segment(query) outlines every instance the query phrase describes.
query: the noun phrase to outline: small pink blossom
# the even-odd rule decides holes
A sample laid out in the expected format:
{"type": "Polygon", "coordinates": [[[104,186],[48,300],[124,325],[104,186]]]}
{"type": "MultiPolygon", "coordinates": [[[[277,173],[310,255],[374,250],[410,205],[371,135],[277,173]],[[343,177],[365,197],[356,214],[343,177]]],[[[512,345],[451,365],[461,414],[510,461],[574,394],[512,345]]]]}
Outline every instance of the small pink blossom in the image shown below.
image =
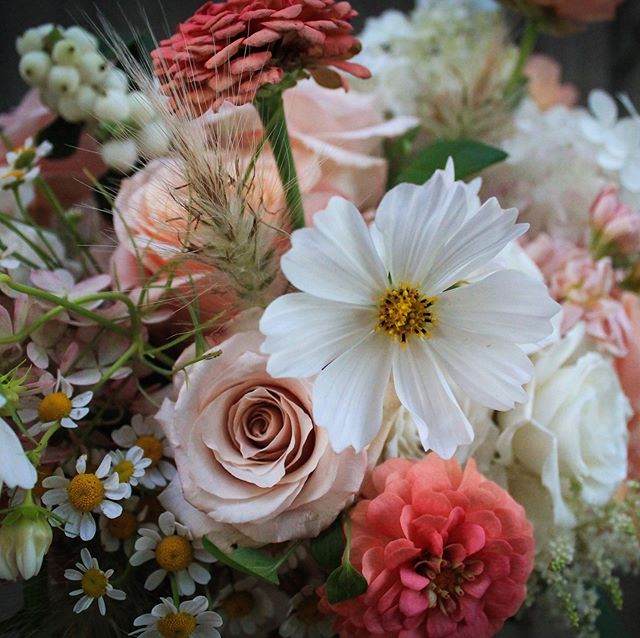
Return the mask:
{"type": "Polygon", "coordinates": [[[556,61],[546,55],[536,54],[530,57],[525,69],[525,74],[529,80],[529,93],[531,97],[541,110],[545,111],[555,106],[561,105],[572,108],[578,102],[579,96],[577,88],[572,84],[561,84],[561,67],[556,61]]]}
{"type": "Polygon", "coordinates": [[[591,208],[590,213],[591,226],[595,236],[594,244],[596,249],[601,245],[605,251],[609,245],[613,245],[621,254],[628,255],[640,252],[640,213],[619,200],[619,190],[616,186],[610,185],[603,189],[598,195],[591,208]]]}

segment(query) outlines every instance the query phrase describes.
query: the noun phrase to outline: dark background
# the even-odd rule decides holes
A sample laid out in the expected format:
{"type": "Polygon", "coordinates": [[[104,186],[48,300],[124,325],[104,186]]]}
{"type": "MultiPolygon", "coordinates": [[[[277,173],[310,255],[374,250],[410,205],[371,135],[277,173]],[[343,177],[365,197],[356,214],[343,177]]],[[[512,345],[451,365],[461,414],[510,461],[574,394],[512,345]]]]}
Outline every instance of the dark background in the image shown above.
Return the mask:
{"type": "MultiPolygon", "coordinates": [[[[142,12],[147,14],[155,35],[161,37],[171,32],[174,25],[194,11],[204,0],[0,0],[0,112],[8,110],[19,100],[26,89],[17,72],[18,57],[13,46],[16,36],[28,28],[47,22],[55,22],[64,26],[77,22],[87,25],[101,11],[118,29],[127,30],[127,23],[143,26],[142,12]]],[[[626,0],[619,10],[617,22],[608,24],[592,26],[585,32],[564,40],[544,38],[538,48],[557,57],[564,66],[566,79],[579,85],[583,99],[591,88],[599,87],[616,91],[625,91],[640,105],[640,0],[626,0]]],[[[413,0],[352,0],[352,4],[361,14],[358,25],[362,25],[364,16],[377,14],[387,8],[408,9],[413,6],[413,0]]],[[[517,36],[518,25],[514,23],[514,31],[517,36]]]]}
{"type": "MultiPolygon", "coordinates": [[[[17,72],[18,57],[14,48],[15,37],[28,28],[47,22],[53,22],[66,26],[77,22],[86,26],[102,12],[111,24],[126,34],[130,24],[141,27],[146,23],[142,15],[147,14],[155,36],[159,38],[170,33],[177,22],[188,17],[204,0],[0,0],[0,112],[8,110],[19,101],[26,89],[17,72]]],[[[542,38],[537,49],[555,57],[563,64],[565,80],[572,82],[580,88],[583,100],[591,88],[600,87],[615,92],[626,91],[640,110],[640,0],[626,0],[619,10],[617,20],[613,23],[593,26],[581,33],[565,39],[542,38]]],[[[640,595],[637,584],[626,582],[626,603],[623,615],[626,631],[620,627],[614,630],[615,634],[603,634],[602,638],[629,638],[640,635],[637,625],[640,620],[640,595]]],[[[411,9],[414,0],[352,0],[352,4],[361,14],[357,27],[361,27],[365,16],[378,14],[386,8],[411,9]]],[[[556,632],[551,633],[543,618],[536,626],[506,630],[503,638],[559,638],[556,632]]],[[[0,589],[0,636],[3,615],[20,599],[20,591],[6,586],[0,589]]],[[[514,36],[518,36],[519,26],[516,21],[513,26],[514,36]]]]}

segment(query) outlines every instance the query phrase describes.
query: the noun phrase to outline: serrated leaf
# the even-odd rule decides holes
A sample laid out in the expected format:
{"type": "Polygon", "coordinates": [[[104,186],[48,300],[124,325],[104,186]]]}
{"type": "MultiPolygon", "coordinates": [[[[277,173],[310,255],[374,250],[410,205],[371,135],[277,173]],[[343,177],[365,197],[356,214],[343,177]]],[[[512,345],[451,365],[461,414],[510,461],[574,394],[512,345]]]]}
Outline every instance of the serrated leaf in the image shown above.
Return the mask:
{"type": "Polygon", "coordinates": [[[415,155],[409,163],[400,171],[395,183],[401,183],[424,184],[437,170],[444,169],[449,158],[453,159],[455,166],[456,179],[463,179],[497,163],[504,161],[509,156],[506,152],[496,147],[491,146],[472,140],[440,140],[425,148],[415,155]]]}
{"type": "Polygon", "coordinates": [[[353,566],[350,562],[346,562],[331,573],[326,582],[326,592],[329,603],[333,604],[354,598],[366,592],[368,587],[367,581],[353,566]]]}
{"type": "Polygon", "coordinates": [[[80,137],[84,127],[84,123],[72,123],[68,122],[59,116],[49,125],[40,131],[36,138],[36,143],[39,144],[44,141],[48,141],[54,146],[48,157],[50,159],[64,159],[74,154],[78,149],[80,137]]]}
{"type": "Polygon", "coordinates": [[[332,571],[339,567],[341,563],[346,544],[345,538],[342,527],[342,518],[340,515],[334,523],[317,537],[311,540],[310,547],[311,553],[313,557],[319,565],[328,571],[332,571]]]}
{"type": "Polygon", "coordinates": [[[274,557],[266,553],[254,548],[239,548],[228,554],[224,552],[209,540],[206,537],[202,539],[204,548],[221,562],[234,569],[243,573],[257,577],[275,585],[279,584],[278,572],[281,567],[295,548],[297,547],[297,542],[290,546],[283,555],[274,557]]]}

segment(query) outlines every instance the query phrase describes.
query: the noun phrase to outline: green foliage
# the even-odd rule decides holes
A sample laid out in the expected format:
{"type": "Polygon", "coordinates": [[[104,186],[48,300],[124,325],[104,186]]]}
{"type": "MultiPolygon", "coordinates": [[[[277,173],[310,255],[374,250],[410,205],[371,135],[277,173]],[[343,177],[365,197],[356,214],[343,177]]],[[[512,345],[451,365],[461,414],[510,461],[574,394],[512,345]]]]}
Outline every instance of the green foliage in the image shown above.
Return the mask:
{"type": "Polygon", "coordinates": [[[342,517],[338,517],[334,523],[317,537],[311,541],[310,548],[312,556],[321,567],[328,571],[334,571],[340,566],[346,545],[345,538],[342,528],[342,517]]]}
{"type": "Polygon", "coordinates": [[[328,601],[332,604],[340,602],[354,598],[366,592],[368,585],[365,579],[353,566],[348,560],[332,572],[326,582],[326,588],[328,601]]]}

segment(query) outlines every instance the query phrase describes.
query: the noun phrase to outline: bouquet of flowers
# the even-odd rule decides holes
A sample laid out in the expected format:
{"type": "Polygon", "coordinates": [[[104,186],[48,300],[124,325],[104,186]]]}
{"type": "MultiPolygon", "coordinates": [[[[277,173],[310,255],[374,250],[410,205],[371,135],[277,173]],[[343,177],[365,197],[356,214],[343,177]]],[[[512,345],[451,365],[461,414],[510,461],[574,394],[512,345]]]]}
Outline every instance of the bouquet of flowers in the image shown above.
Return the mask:
{"type": "Polygon", "coordinates": [[[289,637],[488,638],[540,614],[582,638],[607,637],[602,620],[623,604],[619,577],[640,569],[640,191],[640,117],[630,98],[593,90],[584,109],[552,60],[532,54],[538,33],[569,34],[591,22],[613,18],[618,0],[421,0],[410,15],[391,10],[367,22],[360,39],[355,36],[351,3],[337,0],[224,0],[207,2],[166,40],[124,42],[106,23],[93,34],[78,26],[38,25],[17,37],[21,76],[32,89],[15,111],[0,119],[0,580],[19,581],[25,604],[3,626],[2,635],[40,638],[132,635],[147,638],[289,637]],[[510,41],[507,19],[523,24],[520,47],[510,41]]]}

